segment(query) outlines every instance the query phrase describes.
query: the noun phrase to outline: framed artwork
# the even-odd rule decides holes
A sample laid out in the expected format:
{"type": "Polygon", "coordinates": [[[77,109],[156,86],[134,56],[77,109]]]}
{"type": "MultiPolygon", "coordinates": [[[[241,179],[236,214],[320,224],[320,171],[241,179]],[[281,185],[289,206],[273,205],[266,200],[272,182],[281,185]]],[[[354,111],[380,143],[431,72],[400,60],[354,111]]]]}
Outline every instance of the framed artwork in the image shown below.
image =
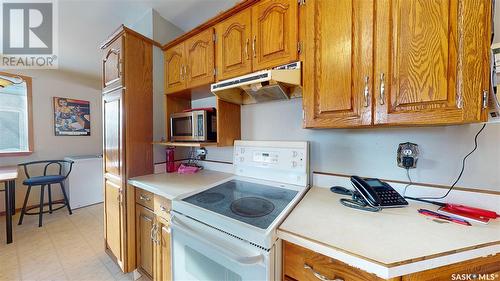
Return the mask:
{"type": "Polygon", "coordinates": [[[56,136],[90,136],[90,101],[77,100],[68,98],[53,97],[54,111],[54,128],[56,136]]]}

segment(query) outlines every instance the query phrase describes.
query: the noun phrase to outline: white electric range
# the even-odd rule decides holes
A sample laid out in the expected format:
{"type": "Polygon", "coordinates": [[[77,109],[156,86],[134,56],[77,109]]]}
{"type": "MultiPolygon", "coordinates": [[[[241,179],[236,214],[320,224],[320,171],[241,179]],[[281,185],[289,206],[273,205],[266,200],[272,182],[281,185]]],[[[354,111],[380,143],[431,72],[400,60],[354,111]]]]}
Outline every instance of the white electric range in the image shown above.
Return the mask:
{"type": "Polygon", "coordinates": [[[281,247],[276,234],[276,229],[286,216],[307,191],[309,180],[309,153],[308,142],[235,141],[233,161],[235,176],[202,190],[174,199],[172,207],[172,263],[174,280],[212,280],[216,281],[229,280],[280,280],[281,247]]]}

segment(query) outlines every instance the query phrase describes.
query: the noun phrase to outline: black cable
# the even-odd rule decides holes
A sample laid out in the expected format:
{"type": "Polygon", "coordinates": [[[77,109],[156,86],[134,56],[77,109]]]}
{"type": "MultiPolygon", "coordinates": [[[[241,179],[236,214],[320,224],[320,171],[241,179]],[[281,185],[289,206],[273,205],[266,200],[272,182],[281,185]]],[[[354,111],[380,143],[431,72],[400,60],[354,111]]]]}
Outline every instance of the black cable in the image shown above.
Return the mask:
{"type": "Polygon", "coordinates": [[[408,187],[412,185],[413,185],[412,179],[411,179],[409,171],[409,168],[406,168],[406,172],[407,178],[409,182],[404,188],[403,195],[404,198],[406,193],[408,187]]]}
{"type": "Polygon", "coordinates": [[[460,172],[457,178],[444,195],[440,197],[421,197],[416,199],[443,199],[449,195],[449,194],[454,188],[461,178],[464,172],[467,158],[471,155],[477,150],[478,146],[478,138],[481,133],[485,128],[486,126],[486,122],[476,134],[474,138],[474,147],[472,151],[471,151],[463,158],[462,163],[462,167],[460,172]]]}

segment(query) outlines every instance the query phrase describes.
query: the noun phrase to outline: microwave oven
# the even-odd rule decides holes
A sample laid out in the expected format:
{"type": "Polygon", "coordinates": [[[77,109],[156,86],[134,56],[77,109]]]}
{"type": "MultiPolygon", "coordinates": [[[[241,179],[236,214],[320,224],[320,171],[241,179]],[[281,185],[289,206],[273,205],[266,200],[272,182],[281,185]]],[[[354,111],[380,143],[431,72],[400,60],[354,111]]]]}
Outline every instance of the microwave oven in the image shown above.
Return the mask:
{"type": "Polygon", "coordinates": [[[193,110],[186,112],[170,114],[170,136],[172,141],[202,141],[204,142],[217,140],[217,129],[216,112],[215,108],[207,109],[193,110]]]}

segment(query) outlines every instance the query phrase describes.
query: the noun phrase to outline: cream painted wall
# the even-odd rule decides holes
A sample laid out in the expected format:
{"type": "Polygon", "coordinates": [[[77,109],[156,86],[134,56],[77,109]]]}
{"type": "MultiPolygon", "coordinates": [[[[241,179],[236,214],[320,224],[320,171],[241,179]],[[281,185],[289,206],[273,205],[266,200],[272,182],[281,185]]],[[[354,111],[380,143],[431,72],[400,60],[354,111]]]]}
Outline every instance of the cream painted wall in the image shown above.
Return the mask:
{"type": "MultiPolygon", "coordinates": [[[[396,166],[396,150],[399,143],[410,141],[420,145],[421,153],[417,169],[411,170],[411,176],[415,182],[449,185],[454,181],[460,170],[461,160],[473,147],[473,137],[480,128],[480,124],[453,126],[406,128],[346,129],[333,129],[319,130],[302,128],[302,98],[288,101],[280,101],[242,106],[242,140],[303,140],[311,142],[311,171],[349,174],[398,180],[406,180],[405,170],[396,166]]],[[[466,170],[458,186],[500,191],[500,123],[489,124],[479,139],[479,149],[468,159],[466,170]]],[[[207,147],[208,152],[207,159],[232,162],[232,147],[218,148],[207,147]]],[[[214,106],[214,97],[194,102],[193,106],[214,106]]]]}
{"type": "MultiPolygon", "coordinates": [[[[33,119],[34,147],[34,152],[32,155],[23,157],[0,157],[0,166],[11,165],[16,165],[22,162],[51,159],[61,159],[67,156],[76,155],[100,155],[102,152],[101,99],[100,82],[92,79],[88,80],[73,74],[58,70],[33,70],[29,71],[8,71],[32,77],[33,119]],[[54,136],[52,97],[65,97],[90,101],[91,119],[91,136],[54,136]]],[[[20,176],[16,186],[16,206],[20,207],[23,201],[25,192],[25,187],[21,185],[24,178],[24,173],[20,170],[20,176]]],[[[29,204],[35,204],[39,197],[39,193],[38,189],[34,189],[30,198],[29,204]]],[[[54,188],[54,198],[58,199],[62,198],[60,191],[54,188]]],[[[4,210],[3,194],[0,203],[0,211],[4,210]]]]}

